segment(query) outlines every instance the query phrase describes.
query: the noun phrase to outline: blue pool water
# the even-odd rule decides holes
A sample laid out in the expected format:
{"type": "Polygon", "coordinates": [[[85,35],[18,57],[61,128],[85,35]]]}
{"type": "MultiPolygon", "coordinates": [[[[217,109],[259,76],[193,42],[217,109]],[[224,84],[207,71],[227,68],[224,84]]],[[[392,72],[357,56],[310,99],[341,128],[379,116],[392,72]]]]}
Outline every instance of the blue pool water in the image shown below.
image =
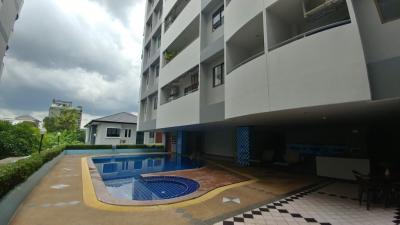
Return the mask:
{"type": "Polygon", "coordinates": [[[170,171],[192,169],[201,167],[202,163],[193,161],[186,157],[182,157],[177,155],[151,155],[123,156],[94,157],[93,161],[108,190],[113,197],[117,198],[142,201],[149,200],[156,200],[169,199],[183,196],[191,193],[197,190],[199,185],[196,181],[182,177],[168,176],[144,177],[140,175],[150,173],[170,171]]]}

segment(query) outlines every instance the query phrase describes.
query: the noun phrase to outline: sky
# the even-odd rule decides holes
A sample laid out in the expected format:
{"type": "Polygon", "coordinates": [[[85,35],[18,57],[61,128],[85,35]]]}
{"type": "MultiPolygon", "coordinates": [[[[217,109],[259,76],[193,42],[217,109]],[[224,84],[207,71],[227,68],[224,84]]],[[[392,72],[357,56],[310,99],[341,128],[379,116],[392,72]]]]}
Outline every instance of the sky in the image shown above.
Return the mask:
{"type": "Polygon", "coordinates": [[[0,83],[0,118],[17,116],[27,114],[42,120],[48,113],[48,109],[53,98],[72,101],[74,105],[82,105],[84,110],[82,126],[94,118],[121,112],[137,113],[138,109],[143,31],[145,11],[145,0],[27,0],[24,4],[18,20],[16,21],[4,62],[5,66],[0,83]]]}

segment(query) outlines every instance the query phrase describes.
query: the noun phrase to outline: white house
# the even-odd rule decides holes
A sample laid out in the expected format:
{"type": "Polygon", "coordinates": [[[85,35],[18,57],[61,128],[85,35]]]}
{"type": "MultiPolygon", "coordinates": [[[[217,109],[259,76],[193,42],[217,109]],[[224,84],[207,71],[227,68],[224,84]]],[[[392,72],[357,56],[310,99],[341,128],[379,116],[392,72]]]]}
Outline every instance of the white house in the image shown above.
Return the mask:
{"type": "Polygon", "coordinates": [[[86,130],[86,144],[105,145],[136,144],[137,117],[132,114],[124,112],[116,114],[96,119],[91,121],[85,126],[86,130]]]}

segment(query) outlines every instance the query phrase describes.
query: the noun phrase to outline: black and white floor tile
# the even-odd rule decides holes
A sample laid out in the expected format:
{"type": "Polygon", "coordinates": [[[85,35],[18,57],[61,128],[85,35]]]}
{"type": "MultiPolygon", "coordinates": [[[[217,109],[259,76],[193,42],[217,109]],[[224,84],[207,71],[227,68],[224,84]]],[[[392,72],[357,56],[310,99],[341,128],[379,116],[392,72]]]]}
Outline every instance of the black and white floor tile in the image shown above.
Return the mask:
{"type": "Polygon", "coordinates": [[[326,225],[393,225],[400,224],[400,208],[385,208],[381,206],[376,206],[367,211],[365,205],[360,206],[357,199],[357,186],[353,184],[343,183],[334,183],[328,185],[318,186],[277,201],[227,219],[214,225],[307,225],[315,224],[326,225]]]}

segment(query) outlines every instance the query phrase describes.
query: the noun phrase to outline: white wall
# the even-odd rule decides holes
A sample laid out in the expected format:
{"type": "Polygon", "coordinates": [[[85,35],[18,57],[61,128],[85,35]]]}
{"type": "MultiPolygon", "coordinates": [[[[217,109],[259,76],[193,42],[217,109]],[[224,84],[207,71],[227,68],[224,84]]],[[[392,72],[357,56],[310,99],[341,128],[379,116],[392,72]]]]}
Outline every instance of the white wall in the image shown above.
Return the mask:
{"type": "MultiPolygon", "coordinates": [[[[16,16],[20,10],[21,9],[17,9],[18,6],[22,8],[23,1],[19,0],[15,1],[16,0],[3,0],[3,2],[0,6],[0,29],[4,30],[2,35],[0,32],[0,64],[4,63],[3,62],[3,59],[5,55],[6,49],[7,46],[13,29],[16,17],[16,16]],[[18,2],[18,5],[16,5],[16,2],[18,2]]],[[[0,79],[1,77],[2,69],[1,71],[0,69],[0,79]]]]}
{"type": "Polygon", "coordinates": [[[267,95],[268,97],[265,54],[248,62],[227,75],[225,81],[225,117],[230,118],[267,111],[268,104],[267,95]]]}
{"type": "Polygon", "coordinates": [[[360,38],[355,24],[348,24],[309,36],[286,45],[272,51],[267,55],[270,104],[271,110],[281,110],[312,106],[367,100],[371,100],[367,70],[360,38]]]}
{"type": "Polygon", "coordinates": [[[200,98],[199,91],[197,91],[165,104],[161,105],[158,110],[157,128],[164,128],[197,124],[200,122],[200,111],[199,113],[200,98]]]}
{"type": "Polygon", "coordinates": [[[121,140],[126,140],[126,144],[136,144],[136,125],[132,124],[109,123],[108,123],[99,123],[97,127],[96,141],[95,145],[117,145],[121,144],[121,140]],[[121,129],[120,133],[120,137],[116,138],[114,138],[106,137],[106,132],[107,128],[119,128],[121,129]],[[131,137],[129,138],[125,138],[125,134],[124,129],[131,129],[131,137]]]}

